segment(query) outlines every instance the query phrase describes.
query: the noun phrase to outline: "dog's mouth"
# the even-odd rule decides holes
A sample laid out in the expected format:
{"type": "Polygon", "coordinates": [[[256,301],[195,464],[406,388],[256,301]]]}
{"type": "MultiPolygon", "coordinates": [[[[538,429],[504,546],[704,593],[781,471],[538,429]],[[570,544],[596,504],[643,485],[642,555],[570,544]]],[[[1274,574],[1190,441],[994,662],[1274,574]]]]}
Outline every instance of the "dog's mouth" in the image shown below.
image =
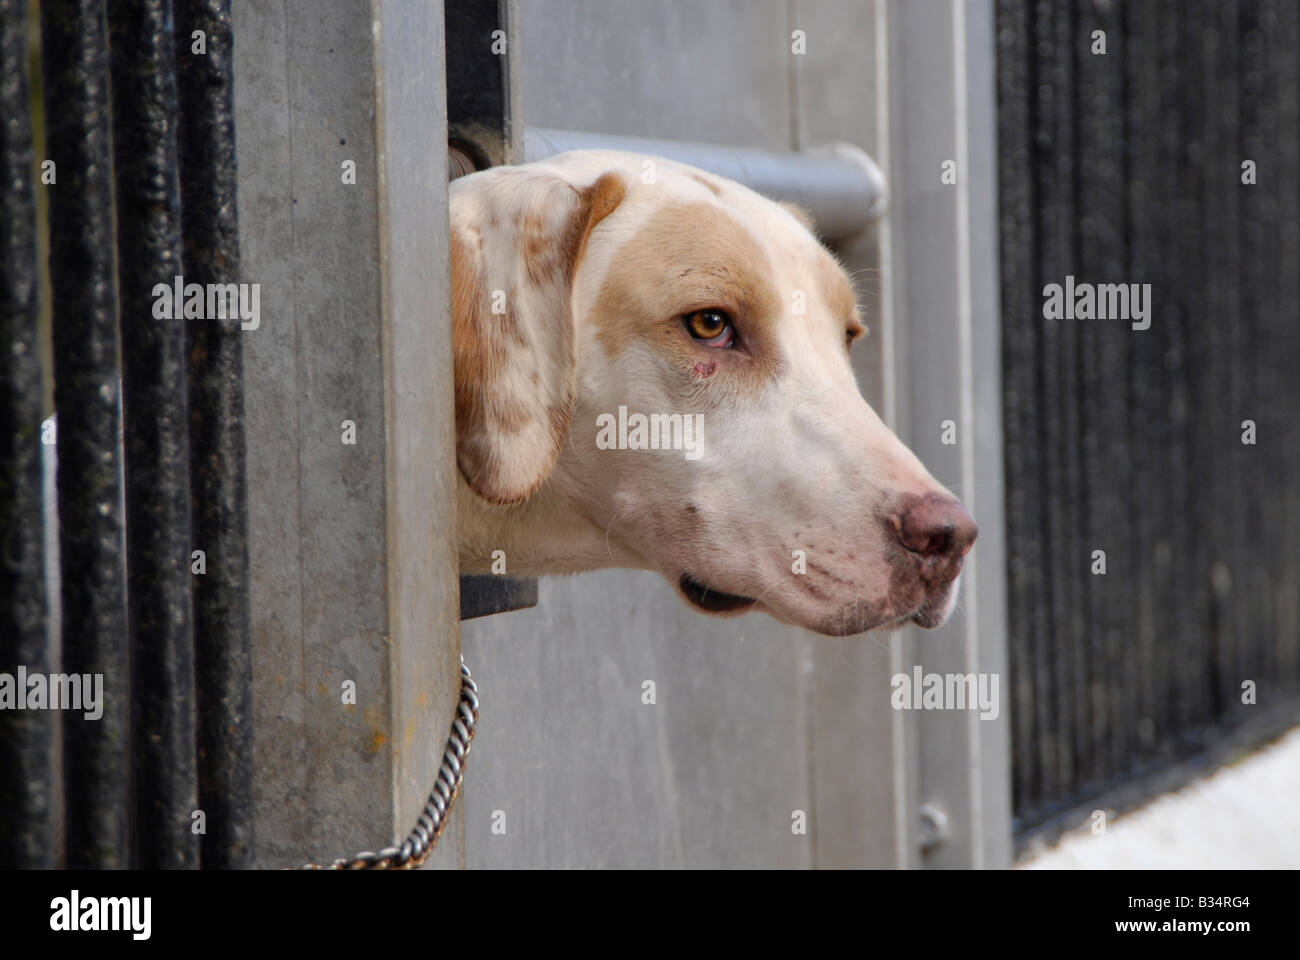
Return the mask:
{"type": "Polygon", "coordinates": [[[708,612],[717,613],[733,612],[753,606],[757,602],[755,599],[714,590],[688,574],[682,574],[679,581],[679,587],[687,599],[699,608],[708,612]]]}

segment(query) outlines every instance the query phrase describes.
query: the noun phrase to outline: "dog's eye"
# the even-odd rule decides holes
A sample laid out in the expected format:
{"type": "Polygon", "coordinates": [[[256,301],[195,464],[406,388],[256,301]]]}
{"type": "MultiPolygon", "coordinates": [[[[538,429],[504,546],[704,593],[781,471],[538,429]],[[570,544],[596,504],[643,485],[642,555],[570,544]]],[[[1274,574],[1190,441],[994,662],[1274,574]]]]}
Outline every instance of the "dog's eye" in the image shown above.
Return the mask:
{"type": "Polygon", "coordinates": [[[684,316],[683,321],[688,333],[698,341],[707,346],[716,347],[727,347],[733,342],[734,330],[728,314],[718,309],[707,309],[693,312],[684,316]]]}

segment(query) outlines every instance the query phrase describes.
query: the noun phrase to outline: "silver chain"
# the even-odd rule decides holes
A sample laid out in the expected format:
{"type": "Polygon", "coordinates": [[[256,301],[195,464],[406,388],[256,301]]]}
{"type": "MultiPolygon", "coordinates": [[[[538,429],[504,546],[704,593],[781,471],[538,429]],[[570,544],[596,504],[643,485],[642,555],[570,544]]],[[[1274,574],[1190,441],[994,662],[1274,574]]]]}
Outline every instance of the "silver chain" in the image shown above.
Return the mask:
{"type": "Polygon", "coordinates": [[[413,869],[422,865],[431,853],[445,824],[462,779],[465,762],[474,733],[479,711],[477,688],[462,657],[460,664],[462,681],[458,705],[436,780],[416,824],[400,847],[388,847],[377,852],[361,852],[350,858],[337,859],[326,865],[311,863],[303,865],[302,870],[392,870],[413,869]]]}

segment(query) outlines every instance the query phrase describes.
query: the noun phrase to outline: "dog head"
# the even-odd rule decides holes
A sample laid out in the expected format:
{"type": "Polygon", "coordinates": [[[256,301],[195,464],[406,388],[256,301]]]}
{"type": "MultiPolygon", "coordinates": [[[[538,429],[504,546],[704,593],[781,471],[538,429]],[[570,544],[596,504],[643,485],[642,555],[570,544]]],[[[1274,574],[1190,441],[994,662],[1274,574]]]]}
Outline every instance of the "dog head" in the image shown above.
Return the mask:
{"type": "Polygon", "coordinates": [[[657,569],[691,605],[718,615],[759,608],[784,621],[836,636],[915,622],[929,628],[943,622],[954,604],[962,562],[977,533],[971,517],[882,422],[859,392],[849,359],[850,343],[864,332],[849,279],[800,214],[732,182],[670,161],[611,151],[577,151],[539,163],[476,172],[451,184],[451,247],[458,463],[462,474],[460,548],[463,571],[485,570],[498,548],[512,559],[511,573],[538,574],[623,566],[657,569]]]}

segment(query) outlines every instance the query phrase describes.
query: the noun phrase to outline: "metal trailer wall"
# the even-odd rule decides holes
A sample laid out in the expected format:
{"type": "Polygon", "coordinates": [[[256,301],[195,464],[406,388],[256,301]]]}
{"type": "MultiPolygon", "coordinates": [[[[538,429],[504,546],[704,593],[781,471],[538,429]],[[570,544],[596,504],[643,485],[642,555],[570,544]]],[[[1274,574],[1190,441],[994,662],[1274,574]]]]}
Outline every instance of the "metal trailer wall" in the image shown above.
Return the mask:
{"type": "Polygon", "coordinates": [[[1008,550],[1014,736],[1014,804],[1017,830],[1054,829],[1095,807],[1123,807],[1173,781],[1159,771],[1187,757],[1223,757],[1231,746],[1300,722],[1300,325],[1300,113],[1300,17],[1294,2],[1030,2],[999,0],[998,92],[1008,550]],[[1151,284],[1150,328],[1138,331],[1123,319],[1045,320],[1043,285],[1080,282],[1151,284]],[[1256,183],[1243,183],[1244,162],[1254,163],[1256,183]],[[1242,443],[1247,421],[1255,423],[1256,443],[1242,443]],[[1247,682],[1256,685],[1255,704],[1242,702],[1247,682]],[[1095,572],[1097,550],[1105,551],[1105,574],[1095,572]],[[1104,31],[1105,53],[1094,52],[1097,30],[1104,31]]]}
{"type": "MultiPolygon", "coordinates": [[[[466,864],[475,867],[778,867],[1006,863],[1010,846],[1004,746],[998,751],[998,723],[970,726],[967,716],[921,719],[890,708],[891,675],[945,659],[966,669],[999,669],[1001,565],[996,533],[972,562],[994,600],[983,609],[990,622],[982,640],[974,615],[961,611],[947,630],[915,640],[909,635],[826,638],[755,615],[720,621],[695,613],[654,573],[613,571],[541,580],[538,607],[462,623],[464,653],[480,682],[484,704],[464,792],[466,864]],[[949,817],[946,839],[922,854],[920,805],[927,800],[949,817]],[[919,752],[924,741],[937,752],[924,780],[919,752]],[[656,683],[656,704],[641,702],[646,680],[656,683]],[[791,830],[799,811],[807,816],[807,834],[791,830]]],[[[917,222],[914,235],[962,235],[965,198],[939,182],[940,163],[970,131],[952,62],[968,41],[962,4],[836,0],[685,2],[518,0],[513,12],[511,65],[523,94],[511,122],[541,127],[782,151],[847,140],[900,171],[920,163],[934,175],[913,174],[897,192],[917,222]],[[918,56],[944,78],[890,102],[907,60],[918,56]],[[926,144],[901,119],[928,102],[940,131],[926,144]],[[792,32],[803,31],[807,53],[792,55],[792,32]]],[[[920,269],[909,287],[881,275],[882,260],[911,256],[902,226],[892,217],[839,251],[854,272],[873,337],[855,347],[855,362],[866,397],[929,459],[952,452],[939,446],[939,421],[928,406],[904,421],[896,396],[927,380],[929,357],[911,356],[896,327],[905,316],[953,369],[970,369],[970,342],[958,336],[958,301],[971,303],[955,249],[934,264],[940,283],[920,269]]],[[[983,122],[992,126],[992,7],[976,3],[973,73],[986,78],[983,122]]],[[[957,396],[960,376],[933,398],[936,406],[982,421],[976,433],[997,432],[996,375],[990,379],[994,407],[957,396]]],[[[979,463],[985,530],[1000,526],[1000,456],[995,435],[993,472],[979,463]]],[[[996,291],[975,296],[981,343],[996,343],[996,291]]],[[[965,497],[974,493],[970,463],[936,472],[965,497]]],[[[979,255],[993,255],[992,220],[977,211],[973,245],[979,255]]],[[[986,199],[991,214],[993,190],[985,186],[960,193],[986,199]]],[[[991,155],[975,160],[991,186],[991,155]]]]}

